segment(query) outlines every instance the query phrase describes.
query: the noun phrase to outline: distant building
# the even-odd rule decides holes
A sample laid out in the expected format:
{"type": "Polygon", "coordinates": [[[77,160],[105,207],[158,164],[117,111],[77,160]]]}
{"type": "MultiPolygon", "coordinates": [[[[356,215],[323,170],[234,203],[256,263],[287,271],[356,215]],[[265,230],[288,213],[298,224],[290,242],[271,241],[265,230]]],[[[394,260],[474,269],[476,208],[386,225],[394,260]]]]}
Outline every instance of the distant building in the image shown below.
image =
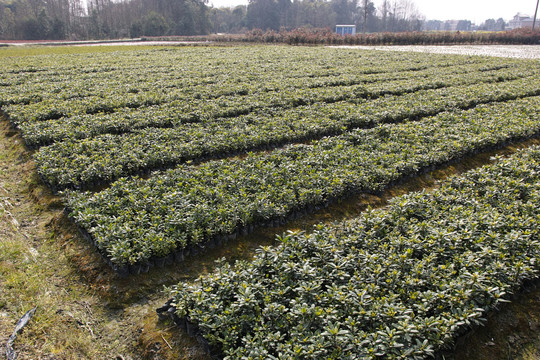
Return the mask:
{"type": "Polygon", "coordinates": [[[428,31],[438,31],[442,30],[443,26],[443,22],[439,20],[430,20],[424,23],[424,29],[428,31]]]}
{"type": "Polygon", "coordinates": [[[480,26],[481,30],[490,31],[503,31],[507,29],[507,25],[504,20],[504,19],[500,18],[496,20],[494,19],[488,19],[480,26]]]}
{"type": "Polygon", "coordinates": [[[457,20],[449,20],[444,22],[442,30],[447,31],[456,31],[459,21],[457,20]]]}
{"type": "Polygon", "coordinates": [[[356,33],[356,25],[336,25],[336,33],[340,35],[355,35],[356,33]]]}
{"type": "Polygon", "coordinates": [[[520,28],[532,28],[533,22],[533,18],[527,15],[524,15],[519,13],[515,15],[513,19],[508,22],[507,29],[511,29],[509,30],[520,28]]]}
{"type": "Polygon", "coordinates": [[[424,23],[424,29],[430,31],[472,31],[472,25],[471,21],[467,20],[448,20],[444,21],[434,20],[430,20],[424,23]]]}

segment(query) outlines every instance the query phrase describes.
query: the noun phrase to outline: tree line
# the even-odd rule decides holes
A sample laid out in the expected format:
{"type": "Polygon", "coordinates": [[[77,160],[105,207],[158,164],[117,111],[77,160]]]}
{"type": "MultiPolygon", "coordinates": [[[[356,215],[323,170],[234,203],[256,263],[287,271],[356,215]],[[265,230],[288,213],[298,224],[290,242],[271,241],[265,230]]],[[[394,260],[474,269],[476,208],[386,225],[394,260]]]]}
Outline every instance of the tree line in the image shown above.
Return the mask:
{"type": "Polygon", "coordinates": [[[89,0],[85,3],[81,0],[0,0],[0,38],[33,40],[40,39],[95,39],[150,36],[181,35],[204,35],[212,33],[239,33],[254,29],[269,30],[290,30],[301,27],[324,28],[334,28],[336,24],[355,24],[359,32],[392,32],[421,30],[423,19],[411,0],[386,0],[377,8],[371,0],[250,0],[248,5],[231,8],[210,8],[205,0],[89,0]]]}
{"type": "Polygon", "coordinates": [[[250,0],[246,14],[246,24],[248,29],[277,30],[284,28],[288,30],[301,27],[334,28],[336,24],[357,25],[357,32],[393,32],[421,30],[423,18],[411,0],[384,0],[377,9],[372,1],[364,0],[250,0]]]}
{"type": "Polygon", "coordinates": [[[22,39],[26,40],[49,39],[53,40],[68,39],[95,39],[167,35],[202,35],[210,33],[212,26],[210,19],[210,10],[203,0],[89,0],[85,3],[81,0],[0,0],[0,39],[22,39]]]}

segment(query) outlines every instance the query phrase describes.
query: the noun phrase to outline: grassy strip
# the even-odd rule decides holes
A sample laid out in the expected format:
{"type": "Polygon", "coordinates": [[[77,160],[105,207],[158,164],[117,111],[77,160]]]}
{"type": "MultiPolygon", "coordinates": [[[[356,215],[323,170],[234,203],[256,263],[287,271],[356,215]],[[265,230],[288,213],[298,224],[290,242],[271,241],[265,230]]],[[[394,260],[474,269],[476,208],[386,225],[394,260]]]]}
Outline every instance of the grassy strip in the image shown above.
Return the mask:
{"type": "Polygon", "coordinates": [[[12,61],[17,58],[25,58],[32,57],[58,55],[72,55],[79,54],[88,56],[88,54],[93,55],[98,54],[102,55],[113,52],[116,53],[126,51],[126,52],[150,50],[156,47],[152,46],[128,46],[122,45],[120,46],[56,46],[52,47],[42,46],[26,46],[22,47],[12,46],[6,48],[0,49],[0,57],[7,62],[12,61]]]}
{"type": "Polygon", "coordinates": [[[540,218],[540,147],[535,147],[509,158],[449,180],[433,193],[414,193],[394,199],[387,209],[367,212],[358,219],[328,226],[320,225],[313,234],[288,234],[279,239],[283,242],[278,248],[262,247],[252,262],[239,262],[234,266],[222,263],[211,276],[200,277],[194,285],[179,284],[172,292],[172,310],[176,311],[176,321],[205,344],[208,350],[226,359],[285,359],[402,358],[421,359],[432,355],[474,324],[483,323],[485,314],[525,281],[538,277],[540,254],[538,222],[540,218]]]}
{"type": "Polygon", "coordinates": [[[274,221],[285,221],[296,214],[352,193],[363,191],[377,192],[397,180],[435,165],[457,160],[462,156],[518,139],[531,137],[540,133],[540,96],[513,101],[480,106],[471,110],[440,114],[420,122],[381,126],[367,130],[358,130],[333,138],[326,138],[308,145],[295,145],[266,154],[250,154],[243,160],[213,161],[196,166],[181,166],[176,169],[156,174],[147,180],[135,179],[120,179],[109,188],[96,194],[71,191],[66,194],[68,212],[75,221],[91,235],[97,247],[114,265],[123,267],[175,254],[179,260],[187,250],[192,251],[205,242],[220,243],[232,234],[274,221]]]}
{"type": "Polygon", "coordinates": [[[114,358],[118,355],[134,353],[132,348],[133,336],[113,344],[120,336],[120,329],[116,328],[103,307],[94,287],[81,279],[81,275],[67,258],[69,243],[64,234],[56,233],[54,224],[61,213],[59,199],[51,195],[40,183],[30,154],[23,148],[21,139],[8,130],[7,120],[0,118],[0,217],[0,342],[3,356],[8,336],[12,333],[19,318],[28,310],[37,307],[36,314],[15,341],[13,347],[19,359],[50,359],[54,358],[71,359],[93,359],[114,358]]]}

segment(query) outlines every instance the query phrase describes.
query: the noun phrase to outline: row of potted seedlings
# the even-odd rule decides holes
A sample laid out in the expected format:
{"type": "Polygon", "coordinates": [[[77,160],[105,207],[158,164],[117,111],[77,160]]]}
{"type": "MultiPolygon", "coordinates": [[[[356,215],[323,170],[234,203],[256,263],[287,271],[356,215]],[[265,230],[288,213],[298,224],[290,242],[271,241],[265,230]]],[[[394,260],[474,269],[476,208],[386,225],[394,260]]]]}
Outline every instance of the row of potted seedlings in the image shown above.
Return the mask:
{"type": "Polygon", "coordinates": [[[191,284],[181,283],[172,289],[170,301],[157,310],[160,317],[170,317],[189,334],[196,337],[207,351],[219,359],[357,359],[422,359],[434,356],[435,352],[451,345],[454,339],[475,325],[483,323],[487,313],[503,302],[527,280],[538,278],[540,254],[538,221],[540,214],[540,148],[534,147],[508,158],[448,180],[432,192],[413,193],[393,199],[387,208],[367,211],[358,218],[340,223],[316,226],[312,233],[288,233],[278,238],[278,246],[260,248],[252,261],[239,261],[232,265],[222,261],[211,274],[202,276],[191,284]]]}
{"type": "Polygon", "coordinates": [[[69,214],[77,224],[88,231],[100,251],[118,266],[140,263],[201,245],[212,239],[225,237],[254,226],[264,226],[273,221],[286,222],[293,214],[318,207],[352,193],[381,191],[390,184],[408,176],[414,176],[426,169],[460,159],[465,156],[506,144],[512,141],[534,137],[540,132],[539,111],[540,97],[532,97],[504,103],[482,105],[470,110],[445,113],[417,122],[379,126],[373,129],[357,130],[335,137],[321,139],[310,144],[293,145],[267,153],[251,153],[240,159],[211,161],[196,165],[183,165],[171,170],[155,173],[147,179],[121,178],[106,189],[96,193],[75,191],[68,191],[64,193],[69,214]]]}

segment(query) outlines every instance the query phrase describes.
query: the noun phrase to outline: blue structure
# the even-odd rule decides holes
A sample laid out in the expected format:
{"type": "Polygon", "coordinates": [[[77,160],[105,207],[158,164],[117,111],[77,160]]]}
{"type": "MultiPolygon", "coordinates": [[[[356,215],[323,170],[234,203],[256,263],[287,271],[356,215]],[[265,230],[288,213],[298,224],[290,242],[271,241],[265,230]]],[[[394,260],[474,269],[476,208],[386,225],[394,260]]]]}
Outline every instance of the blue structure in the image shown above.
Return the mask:
{"type": "Polygon", "coordinates": [[[356,33],[356,25],[336,25],[336,33],[340,35],[355,35],[356,33]]]}

